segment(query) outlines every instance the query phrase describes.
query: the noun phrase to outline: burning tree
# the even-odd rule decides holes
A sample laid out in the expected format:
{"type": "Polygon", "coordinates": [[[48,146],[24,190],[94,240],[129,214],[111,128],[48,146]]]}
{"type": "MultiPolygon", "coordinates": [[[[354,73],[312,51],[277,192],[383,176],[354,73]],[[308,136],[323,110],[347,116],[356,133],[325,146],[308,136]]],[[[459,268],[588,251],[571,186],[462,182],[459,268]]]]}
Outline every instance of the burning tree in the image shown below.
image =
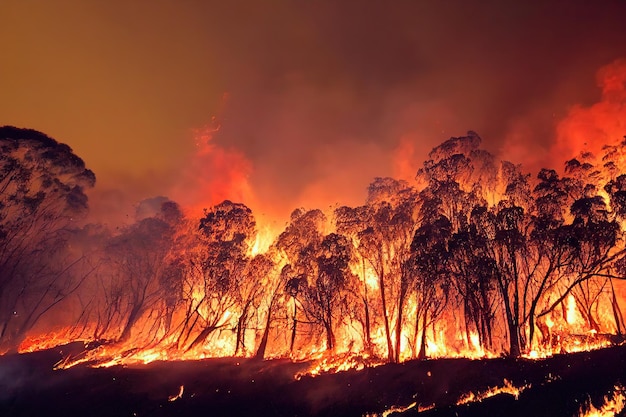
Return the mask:
{"type": "MultiPolygon", "coordinates": [[[[367,205],[355,208],[342,207],[335,211],[337,230],[351,237],[362,264],[362,274],[366,274],[366,265],[375,277],[374,282],[379,294],[379,304],[376,312],[380,312],[385,336],[388,361],[399,361],[403,318],[403,310],[409,285],[403,272],[403,263],[408,259],[411,240],[416,223],[415,218],[418,203],[414,189],[405,182],[389,178],[378,178],[369,186],[367,205]]],[[[368,294],[368,286],[374,286],[364,276],[362,282],[363,291],[358,291],[364,305],[365,346],[371,346],[371,321],[370,308],[372,301],[368,294]]]]}
{"type": "Polygon", "coordinates": [[[303,297],[308,290],[309,281],[314,282],[317,272],[317,266],[315,258],[315,253],[322,239],[322,231],[327,217],[319,210],[306,211],[302,209],[298,209],[291,213],[291,221],[284,232],[279,235],[275,243],[275,248],[286,258],[286,263],[281,272],[283,279],[288,322],[290,323],[289,352],[293,355],[299,323],[311,323],[312,319],[308,315],[309,308],[305,308],[303,304],[307,299],[303,297]]]}
{"type": "MultiPolygon", "coordinates": [[[[266,253],[258,254],[256,220],[248,206],[226,200],[206,210],[201,219],[185,218],[177,204],[164,198],[151,200],[156,210],[142,210],[135,222],[114,232],[95,226],[83,229],[84,239],[100,236],[102,243],[96,264],[103,264],[78,297],[82,310],[79,325],[92,331],[93,338],[108,338],[128,347],[161,349],[169,357],[225,356],[230,355],[303,358],[325,349],[330,355],[344,351],[369,353],[395,363],[405,358],[468,352],[506,353],[516,357],[538,348],[550,352],[562,334],[586,330],[596,333],[607,331],[623,332],[624,322],[613,280],[623,279],[626,262],[622,226],[626,211],[626,175],[620,174],[621,155],[617,147],[606,148],[601,166],[589,153],[567,162],[564,176],[545,168],[534,179],[511,162],[501,161],[480,147],[481,137],[470,131],[466,136],[451,138],[433,149],[417,174],[417,186],[391,178],[376,178],[370,185],[365,205],[335,209],[331,223],[321,210],[295,209],[288,224],[266,253]],[[577,310],[584,320],[574,325],[571,310],[577,310]]],[[[81,187],[90,184],[89,172],[62,147],[51,153],[54,143],[36,137],[23,143],[7,139],[7,157],[3,155],[2,202],[3,275],[0,284],[3,344],[20,338],[43,313],[74,291],[84,278],[71,262],[85,258],[75,249],[69,252],[68,215],[83,210],[86,202],[81,187]],[[30,304],[30,313],[20,325],[11,312],[30,304]],[[50,157],[70,160],[49,165],[50,157]],[[28,274],[30,281],[19,281],[28,274]]]]}
{"type": "Polygon", "coordinates": [[[250,209],[244,205],[226,200],[206,211],[205,216],[200,220],[198,232],[194,234],[195,248],[187,258],[187,276],[185,286],[186,311],[179,331],[178,346],[187,351],[204,343],[210,335],[218,329],[227,328],[231,325],[230,318],[239,309],[238,326],[242,326],[237,333],[240,339],[236,340],[236,351],[243,342],[243,329],[254,292],[246,291],[246,270],[250,261],[248,254],[256,233],[256,224],[250,209]]]}
{"type": "Polygon", "coordinates": [[[164,202],[159,213],[155,216],[142,219],[127,227],[108,241],[105,249],[112,272],[110,283],[104,287],[107,291],[108,302],[105,308],[120,320],[120,332],[116,340],[123,342],[130,338],[132,329],[145,314],[152,316],[153,320],[149,320],[159,331],[154,330],[146,332],[156,338],[159,332],[161,336],[169,331],[173,312],[180,285],[180,264],[172,255],[175,231],[182,216],[176,204],[172,202],[164,202]]]}
{"type": "Polygon", "coordinates": [[[451,224],[445,216],[441,216],[432,222],[423,222],[414,235],[411,247],[411,256],[405,264],[407,288],[409,284],[416,298],[415,322],[412,346],[415,353],[419,336],[420,344],[418,358],[422,359],[426,358],[426,346],[427,328],[436,321],[447,304],[450,282],[449,255],[446,248],[452,229],[451,224]]]}
{"type": "MultiPolygon", "coordinates": [[[[534,190],[528,176],[511,163],[493,164],[494,158],[478,148],[479,138],[470,132],[467,137],[451,139],[433,150],[419,175],[429,185],[421,192],[423,225],[433,221],[451,225],[452,232],[441,234],[447,227],[440,226],[438,234],[433,233],[422,240],[439,239],[440,265],[447,265],[466,315],[465,325],[472,323],[483,345],[491,348],[493,324],[498,306],[502,309],[508,333],[509,355],[518,356],[532,346],[538,319],[544,319],[573,291],[582,291],[582,286],[595,277],[614,278],[618,276],[608,272],[612,264],[623,256],[618,244],[619,227],[593,184],[587,184],[576,178],[559,178],[555,171],[545,169],[540,172],[534,190]]],[[[429,268],[435,276],[441,267],[433,265],[429,268]]],[[[540,328],[546,328],[546,323],[539,323],[540,328]]]]}
{"type": "Polygon", "coordinates": [[[315,252],[309,255],[315,256],[315,264],[316,275],[313,280],[304,290],[305,305],[308,315],[323,326],[326,334],[326,349],[332,351],[336,346],[335,328],[339,319],[348,308],[346,288],[350,279],[349,263],[351,258],[351,245],[345,236],[332,233],[323,238],[315,252]]]}

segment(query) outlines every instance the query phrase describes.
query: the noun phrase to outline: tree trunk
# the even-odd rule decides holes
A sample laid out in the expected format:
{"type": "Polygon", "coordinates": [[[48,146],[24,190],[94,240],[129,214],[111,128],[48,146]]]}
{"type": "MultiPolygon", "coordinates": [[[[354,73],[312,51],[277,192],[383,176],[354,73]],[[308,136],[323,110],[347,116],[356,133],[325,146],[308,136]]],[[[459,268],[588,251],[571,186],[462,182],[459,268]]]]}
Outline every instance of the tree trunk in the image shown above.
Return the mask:
{"type": "Polygon", "coordinates": [[[211,333],[217,329],[217,327],[215,326],[210,326],[205,328],[200,332],[200,333],[192,342],[186,349],[186,351],[190,351],[191,350],[198,345],[206,340],[206,339],[211,333]]]}
{"type": "Polygon", "coordinates": [[[271,320],[271,306],[268,312],[266,322],[262,337],[256,352],[255,358],[260,359],[264,358],[268,340],[270,328],[271,320]]]}
{"type": "Polygon", "coordinates": [[[336,344],[335,340],[335,336],[333,331],[332,328],[332,324],[329,322],[325,322],[324,325],[325,325],[326,335],[326,346],[327,350],[332,352],[334,349],[336,344]]]}
{"type": "Polygon", "coordinates": [[[511,309],[510,302],[508,298],[508,292],[506,287],[502,285],[501,291],[503,298],[507,323],[507,326],[509,334],[509,356],[516,358],[520,356],[521,352],[519,336],[519,327],[517,323],[517,318],[513,316],[513,312],[511,309]]]}
{"type": "Polygon", "coordinates": [[[293,353],[295,342],[296,337],[297,319],[297,306],[295,298],[294,300],[294,305],[293,320],[291,336],[290,347],[290,353],[293,353]]]}
{"type": "Polygon", "coordinates": [[[394,357],[393,346],[390,333],[390,327],[388,314],[385,293],[384,276],[384,272],[382,267],[378,275],[379,275],[379,285],[382,305],[384,322],[386,337],[388,352],[388,360],[391,364],[394,362],[394,357]]]}
{"type": "Polygon", "coordinates": [[[419,349],[418,359],[422,360],[427,358],[426,347],[426,334],[428,310],[426,308],[424,312],[421,332],[420,351],[419,349]]]}
{"type": "Polygon", "coordinates": [[[401,284],[401,287],[398,302],[398,318],[396,323],[395,346],[395,351],[394,360],[397,364],[399,361],[401,340],[403,312],[403,307],[405,300],[406,289],[402,288],[403,284],[401,284]]]}
{"type": "Polygon", "coordinates": [[[519,336],[519,327],[515,321],[512,317],[507,317],[507,321],[509,332],[510,339],[510,343],[509,356],[516,358],[521,355],[521,350],[519,336]]]}
{"type": "Polygon", "coordinates": [[[132,328],[139,318],[141,314],[140,314],[142,309],[140,305],[135,305],[132,309],[130,313],[127,321],[119,338],[118,337],[118,342],[123,342],[127,341],[130,337],[131,330],[132,328]]]}
{"type": "Polygon", "coordinates": [[[366,300],[364,303],[365,326],[365,348],[366,352],[370,353],[372,348],[371,331],[371,326],[369,310],[368,305],[366,300]]]}
{"type": "Polygon", "coordinates": [[[244,311],[240,316],[237,322],[236,331],[236,345],[234,355],[236,356],[244,346],[244,335],[245,331],[244,327],[244,323],[246,320],[246,312],[244,311]]]}
{"type": "Polygon", "coordinates": [[[611,304],[615,322],[617,335],[620,336],[623,334],[623,325],[624,321],[615,292],[613,284],[611,277],[609,280],[610,282],[612,295],[611,304]]]}
{"type": "Polygon", "coordinates": [[[365,259],[362,260],[362,265],[364,284],[364,290],[363,301],[364,305],[365,325],[364,334],[365,332],[365,348],[366,352],[371,353],[372,346],[371,333],[371,322],[369,310],[367,290],[367,284],[365,280],[365,259]]]}
{"type": "Polygon", "coordinates": [[[237,355],[245,346],[245,337],[246,323],[248,315],[248,310],[250,306],[251,301],[249,301],[244,305],[242,313],[239,318],[237,324],[236,338],[236,342],[235,355],[237,355]]]}

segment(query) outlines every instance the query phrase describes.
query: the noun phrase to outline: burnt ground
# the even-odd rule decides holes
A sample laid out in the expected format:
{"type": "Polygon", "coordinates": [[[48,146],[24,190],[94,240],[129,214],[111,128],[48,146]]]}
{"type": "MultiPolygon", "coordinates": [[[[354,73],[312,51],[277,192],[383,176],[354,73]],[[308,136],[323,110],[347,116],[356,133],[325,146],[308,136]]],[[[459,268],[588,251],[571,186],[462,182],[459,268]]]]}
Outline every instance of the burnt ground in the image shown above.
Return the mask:
{"type": "MultiPolygon", "coordinates": [[[[592,400],[598,406],[616,384],[626,385],[626,345],[594,351],[562,355],[539,361],[505,358],[476,360],[460,359],[444,359],[407,362],[313,377],[294,378],[294,374],[308,367],[307,363],[293,363],[286,360],[259,361],[237,358],[227,358],[180,362],[157,362],[141,366],[94,368],[82,365],[66,370],[52,370],[53,364],[79,346],[72,345],[40,352],[0,357],[0,416],[305,416],[357,416],[379,414],[393,406],[405,406],[415,402],[422,405],[434,404],[435,408],[418,414],[426,416],[576,416],[582,403],[592,400]],[[531,384],[517,399],[512,395],[502,394],[466,405],[456,406],[457,399],[469,391],[478,392],[494,386],[502,386],[505,378],[517,386],[531,384]],[[185,388],[181,399],[171,402],[167,398],[177,394],[181,385],[185,388]]],[[[402,413],[392,415],[418,415],[416,406],[402,413]]]]}

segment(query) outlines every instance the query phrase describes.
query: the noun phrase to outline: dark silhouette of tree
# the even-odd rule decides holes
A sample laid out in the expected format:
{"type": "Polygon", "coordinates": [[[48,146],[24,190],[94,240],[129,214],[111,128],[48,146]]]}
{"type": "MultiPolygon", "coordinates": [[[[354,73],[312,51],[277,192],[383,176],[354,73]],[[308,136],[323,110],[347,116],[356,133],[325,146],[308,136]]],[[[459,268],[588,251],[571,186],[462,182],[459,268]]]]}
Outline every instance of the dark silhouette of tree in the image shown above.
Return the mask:
{"type": "Polygon", "coordinates": [[[347,310],[346,288],[351,274],[349,268],[352,246],[346,237],[335,233],[331,233],[323,238],[316,252],[311,254],[315,257],[317,275],[314,280],[304,289],[305,307],[309,316],[323,325],[326,336],[326,349],[332,351],[336,346],[336,340],[334,330],[338,320],[347,310]]]}
{"type": "Polygon", "coordinates": [[[488,350],[493,350],[493,328],[497,305],[497,293],[495,289],[495,281],[496,267],[495,262],[489,253],[488,236],[493,236],[493,232],[489,233],[490,224],[493,224],[492,215],[485,206],[475,206],[471,213],[468,226],[452,234],[448,243],[449,256],[448,263],[452,277],[452,283],[460,297],[464,313],[466,340],[471,340],[471,331],[474,330],[478,335],[480,345],[488,350]]]}
{"type": "Polygon", "coordinates": [[[283,277],[288,275],[287,273],[283,274],[276,272],[276,265],[273,259],[273,248],[270,248],[270,255],[256,255],[261,256],[262,261],[258,263],[258,268],[254,268],[254,275],[261,281],[256,284],[262,287],[263,296],[257,309],[257,313],[260,322],[265,314],[263,329],[254,358],[263,359],[266,353],[270,333],[282,291],[281,291],[285,284],[283,277]]]}
{"type": "Polygon", "coordinates": [[[305,294],[307,290],[309,283],[314,281],[317,276],[317,265],[315,255],[323,238],[322,230],[326,221],[324,214],[319,210],[312,210],[296,209],[291,215],[291,220],[285,231],[280,234],[275,243],[275,248],[286,260],[286,265],[281,272],[282,280],[284,284],[284,290],[291,306],[287,305],[287,316],[290,323],[289,352],[294,353],[296,339],[299,323],[311,323],[312,319],[308,315],[309,309],[304,307],[303,303],[307,301],[305,294]]]}
{"type": "Polygon", "coordinates": [[[422,359],[426,358],[426,331],[428,326],[436,320],[446,306],[450,282],[449,255],[447,248],[452,231],[452,225],[445,216],[441,216],[432,222],[424,222],[415,233],[411,245],[411,256],[405,266],[411,279],[411,283],[415,291],[417,299],[417,305],[413,346],[417,346],[417,338],[420,333],[420,345],[418,358],[422,359]]]}
{"type": "MultiPolygon", "coordinates": [[[[367,281],[368,267],[371,267],[359,250],[353,250],[353,254],[352,258],[355,263],[355,270],[360,271],[360,279],[352,280],[352,286],[346,290],[352,292],[353,296],[362,304],[362,309],[351,309],[350,314],[355,319],[362,325],[362,337],[364,350],[369,353],[372,353],[373,344],[372,341],[372,326],[373,320],[372,316],[376,311],[375,306],[372,305],[371,295],[369,289],[370,285],[367,281]]],[[[373,209],[369,206],[361,206],[353,208],[347,206],[343,206],[336,209],[334,213],[335,224],[337,232],[349,238],[354,249],[359,248],[359,233],[367,228],[369,219],[373,216],[373,209]]]]}
{"type": "MultiPolygon", "coordinates": [[[[271,293],[271,289],[273,270],[275,266],[270,257],[262,254],[258,254],[249,261],[246,268],[244,278],[237,287],[237,299],[239,307],[236,330],[235,355],[252,351],[252,348],[246,347],[246,332],[251,322],[253,321],[258,324],[258,315],[261,305],[263,292],[271,293]]],[[[271,300],[269,308],[271,308],[272,301],[271,300]]]]}
{"type": "Polygon", "coordinates": [[[109,256],[110,262],[115,272],[109,291],[111,298],[111,304],[107,307],[118,312],[121,320],[121,331],[118,337],[118,341],[123,342],[129,339],[133,328],[144,314],[151,312],[159,319],[163,318],[167,308],[169,281],[179,278],[174,265],[167,263],[167,257],[172,247],[173,229],[167,222],[155,217],[148,217],[123,229],[121,233],[113,237],[107,244],[106,251],[109,256]]]}
{"type": "MultiPolygon", "coordinates": [[[[356,232],[357,252],[367,262],[377,278],[384,330],[387,343],[387,355],[390,362],[398,361],[402,326],[402,312],[406,294],[406,284],[401,283],[402,277],[402,265],[409,257],[411,239],[416,225],[417,197],[414,189],[405,182],[387,178],[376,178],[369,188],[366,208],[355,209],[363,217],[352,226],[346,219],[339,218],[342,230],[350,230],[350,234],[356,232]],[[396,338],[392,341],[392,332],[395,320],[396,338]]],[[[344,213],[338,213],[344,215],[350,212],[343,209],[344,213]]]]}
{"type": "Polygon", "coordinates": [[[595,307],[604,293],[611,291],[611,301],[617,332],[621,332],[623,320],[614,291],[613,279],[624,277],[618,272],[620,263],[624,256],[624,249],[621,237],[623,235],[619,223],[622,213],[621,201],[622,197],[621,184],[623,180],[613,159],[619,152],[613,147],[605,148],[604,163],[604,170],[600,171],[595,167],[593,154],[584,153],[578,158],[566,162],[565,171],[571,176],[562,180],[568,184],[568,198],[558,202],[563,209],[569,207],[569,212],[564,216],[570,221],[562,227],[563,243],[559,246],[568,248],[571,259],[567,268],[561,273],[562,277],[559,287],[551,291],[558,296],[538,316],[545,315],[565,300],[570,294],[575,298],[578,307],[590,330],[599,331],[600,326],[594,312],[595,307]],[[599,193],[602,188],[609,196],[609,206],[604,196],[599,193]]]}
{"type": "Polygon", "coordinates": [[[0,349],[16,349],[28,330],[33,327],[43,315],[77,289],[84,278],[76,274],[76,267],[81,263],[82,255],[69,255],[67,244],[76,222],[87,210],[87,197],[83,191],[95,184],[95,175],[86,168],[84,162],[72,152],[71,148],[37,131],[6,126],[0,128],[0,349]]]}
{"type": "MultiPolygon", "coordinates": [[[[478,333],[481,345],[490,349],[492,342],[491,332],[496,307],[494,261],[486,243],[494,238],[494,233],[488,233],[494,224],[487,205],[499,202],[506,187],[504,181],[515,169],[505,163],[498,163],[492,155],[479,148],[481,140],[475,132],[468,132],[468,136],[451,138],[431,151],[430,158],[418,172],[418,177],[426,186],[420,193],[421,204],[420,217],[422,224],[420,235],[423,242],[428,235],[435,239],[442,239],[446,236],[445,242],[433,243],[431,248],[425,244],[416,247],[428,254],[423,262],[439,258],[446,259],[446,269],[438,265],[438,274],[446,277],[447,282],[446,290],[454,304],[463,312],[466,338],[469,342],[472,329],[478,333]],[[427,233],[435,224],[441,224],[444,218],[449,223],[447,235],[427,233]]],[[[433,293],[416,296],[427,306],[433,293]]],[[[418,307],[418,314],[426,314],[429,310],[418,307]]],[[[419,320],[416,324],[415,339],[418,334],[419,320]]],[[[425,334],[421,343],[425,343],[425,334]]],[[[427,331],[424,325],[422,332],[427,331]]]]}

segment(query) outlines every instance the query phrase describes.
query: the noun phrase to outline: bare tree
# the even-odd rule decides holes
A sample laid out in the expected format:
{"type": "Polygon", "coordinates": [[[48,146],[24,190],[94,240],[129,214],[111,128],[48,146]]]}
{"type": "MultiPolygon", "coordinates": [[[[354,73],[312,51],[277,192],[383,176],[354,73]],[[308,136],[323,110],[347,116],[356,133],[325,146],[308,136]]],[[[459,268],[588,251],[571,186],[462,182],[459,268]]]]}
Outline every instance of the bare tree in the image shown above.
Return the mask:
{"type": "Polygon", "coordinates": [[[108,307],[118,310],[122,319],[121,330],[117,341],[125,341],[129,339],[133,328],[144,314],[153,310],[159,319],[163,318],[163,314],[168,310],[167,304],[168,296],[168,280],[176,278],[172,269],[174,265],[168,265],[167,258],[172,246],[173,230],[171,226],[161,219],[151,217],[142,220],[123,229],[121,233],[110,240],[106,248],[115,276],[110,288],[111,300],[114,304],[108,307]]]}

